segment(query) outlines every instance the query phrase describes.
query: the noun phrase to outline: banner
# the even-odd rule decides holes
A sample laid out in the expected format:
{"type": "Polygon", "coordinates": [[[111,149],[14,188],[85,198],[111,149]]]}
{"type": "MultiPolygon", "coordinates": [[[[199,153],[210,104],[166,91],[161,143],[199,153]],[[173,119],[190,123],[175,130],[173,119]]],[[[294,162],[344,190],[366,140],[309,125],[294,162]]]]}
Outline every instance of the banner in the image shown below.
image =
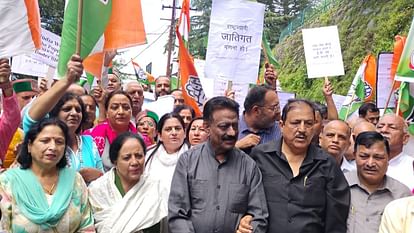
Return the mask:
{"type": "MultiPolygon", "coordinates": [[[[377,97],[376,102],[378,108],[385,108],[386,102],[390,93],[392,89],[393,78],[391,76],[391,69],[393,61],[394,54],[389,52],[382,52],[378,55],[377,78],[377,90],[382,90],[377,92],[377,97]]],[[[395,108],[396,99],[394,94],[392,94],[387,108],[395,108]]]]}
{"type": "Polygon", "coordinates": [[[236,2],[234,1],[213,1],[210,21],[210,25],[206,58],[206,67],[205,72],[206,78],[214,79],[220,77],[229,80],[245,83],[255,83],[258,75],[263,27],[263,22],[265,6],[263,4],[245,1],[236,2]]]}
{"type": "Polygon", "coordinates": [[[328,26],[330,27],[325,27],[306,29],[302,29],[303,40],[305,55],[308,77],[311,78],[326,77],[344,75],[344,70],[342,57],[339,36],[337,26],[328,26]]]}
{"type": "Polygon", "coordinates": [[[358,70],[355,76],[350,88],[348,92],[345,100],[339,113],[339,117],[341,120],[345,120],[354,112],[365,102],[371,102],[375,101],[376,75],[376,61],[374,56],[368,54],[365,58],[358,70]]]}
{"type": "Polygon", "coordinates": [[[48,71],[48,66],[26,55],[20,55],[18,56],[14,56],[12,60],[11,69],[12,72],[14,73],[27,75],[39,77],[46,77],[46,75],[48,71]]]}
{"type": "Polygon", "coordinates": [[[396,80],[400,81],[413,82],[414,82],[414,17],[407,37],[399,64],[397,69],[396,76],[396,80]]]}
{"type": "Polygon", "coordinates": [[[31,54],[32,58],[52,67],[55,68],[57,67],[59,55],[59,51],[61,38],[57,35],[43,28],[41,29],[42,49],[38,50],[31,54]]]}

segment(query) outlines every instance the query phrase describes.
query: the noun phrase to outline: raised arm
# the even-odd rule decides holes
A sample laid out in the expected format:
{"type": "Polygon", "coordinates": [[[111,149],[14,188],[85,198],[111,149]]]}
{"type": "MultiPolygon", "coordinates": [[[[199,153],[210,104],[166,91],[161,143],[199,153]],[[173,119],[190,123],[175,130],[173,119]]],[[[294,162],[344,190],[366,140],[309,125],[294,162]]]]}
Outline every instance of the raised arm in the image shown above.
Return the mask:
{"type": "Polygon", "coordinates": [[[16,96],[14,95],[12,87],[9,78],[11,71],[10,66],[7,59],[0,59],[0,88],[3,93],[3,113],[0,119],[0,159],[3,160],[13,136],[20,124],[21,120],[20,112],[16,96]]]}
{"type": "Polygon", "coordinates": [[[83,71],[82,59],[77,55],[73,55],[67,65],[67,72],[65,76],[58,81],[48,90],[42,95],[35,99],[28,113],[29,117],[35,121],[39,121],[56,105],[59,100],[65,93],[68,87],[73,83],[79,80],[80,76],[82,75],[83,71]]]}
{"type": "Polygon", "coordinates": [[[334,91],[330,81],[326,78],[325,81],[323,88],[323,92],[325,99],[327,107],[328,115],[328,120],[337,120],[338,118],[338,114],[335,103],[332,96],[333,92],[334,91]]]}

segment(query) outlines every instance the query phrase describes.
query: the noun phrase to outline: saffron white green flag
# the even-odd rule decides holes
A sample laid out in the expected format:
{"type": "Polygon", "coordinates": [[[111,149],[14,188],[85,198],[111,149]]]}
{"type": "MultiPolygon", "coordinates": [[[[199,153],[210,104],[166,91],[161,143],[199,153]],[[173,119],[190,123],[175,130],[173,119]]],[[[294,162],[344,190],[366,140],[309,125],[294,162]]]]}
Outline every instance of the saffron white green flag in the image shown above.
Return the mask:
{"type": "MultiPolygon", "coordinates": [[[[84,59],[91,54],[103,51],[104,45],[104,33],[111,16],[112,8],[112,0],[87,0],[83,2],[83,16],[82,29],[81,52],[80,56],[84,59]]],[[[75,53],[76,43],[77,28],[78,0],[66,0],[64,18],[62,33],[61,45],[59,55],[58,70],[58,74],[61,78],[65,75],[67,67],[67,63],[72,55],[75,53]]]]}

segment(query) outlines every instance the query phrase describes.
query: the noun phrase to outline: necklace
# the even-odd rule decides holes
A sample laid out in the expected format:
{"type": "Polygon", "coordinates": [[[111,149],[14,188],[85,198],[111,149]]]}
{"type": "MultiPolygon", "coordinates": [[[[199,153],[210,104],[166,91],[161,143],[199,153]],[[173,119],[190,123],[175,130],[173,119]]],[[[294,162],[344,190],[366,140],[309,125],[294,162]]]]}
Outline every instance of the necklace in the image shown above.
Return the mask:
{"type": "Polygon", "coordinates": [[[44,192],[45,190],[47,194],[52,195],[56,184],[56,182],[54,183],[53,184],[50,189],[48,189],[44,187],[43,186],[44,192]]]}

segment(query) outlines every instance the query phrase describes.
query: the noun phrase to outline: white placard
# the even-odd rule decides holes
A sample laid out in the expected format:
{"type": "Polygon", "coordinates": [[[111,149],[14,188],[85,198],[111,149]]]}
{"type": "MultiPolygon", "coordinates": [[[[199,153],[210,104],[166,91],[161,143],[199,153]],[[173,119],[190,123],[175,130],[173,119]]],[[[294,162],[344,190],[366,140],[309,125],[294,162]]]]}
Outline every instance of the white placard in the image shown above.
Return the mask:
{"type": "MultiPolygon", "coordinates": [[[[386,102],[391,91],[392,87],[391,69],[393,56],[393,53],[382,53],[382,52],[378,55],[377,76],[377,98],[376,102],[378,108],[385,108],[386,102]]],[[[395,108],[396,101],[396,97],[395,94],[397,93],[393,93],[391,96],[389,103],[387,108],[395,108]]]]}
{"type": "Polygon", "coordinates": [[[56,68],[57,67],[59,54],[60,44],[61,38],[57,35],[47,30],[42,28],[41,36],[42,40],[42,47],[41,49],[34,52],[31,56],[32,58],[50,66],[54,68],[56,68]]]}
{"type": "Polygon", "coordinates": [[[296,95],[295,93],[285,92],[277,91],[279,100],[280,110],[282,111],[283,108],[287,103],[289,99],[294,99],[296,95]]]}
{"type": "Polygon", "coordinates": [[[145,110],[149,110],[156,113],[160,119],[164,114],[169,113],[173,111],[174,103],[174,97],[170,95],[165,95],[167,96],[160,96],[156,101],[152,102],[148,102],[144,103],[143,108],[145,110]]]}
{"type": "Polygon", "coordinates": [[[332,97],[334,101],[336,108],[339,114],[341,107],[342,109],[342,106],[346,99],[346,96],[334,94],[333,93],[332,97]]]}
{"type": "MultiPolygon", "coordinates": [[[[245,97],[246,97],[249,90],[249,84],[238,82],[232,81],[232,88],[231,88],[235,93],[235,101],[239,103],[240,107],[240,114],[244,109],[244,103],[245,97]]],[[[213,96],[224,96],[225,92],[227,89],[228,80],[227,80],[223,78],[218,78],[214,80],[214,87],[213,96]]]]}
{"type": "Polygon", "coordinates": [[[308,29],[302,29],[304,47],[307,69],[308,77],[311,78],[326,77],[344,75],[344,70],[339,37],[337,26],[327,26],[329,27],[324,27],[308,29]]]}
{"type": "Polygon", "coordinates": [[[29,56],[24,55],[20,55],[18,56],[14,56],[12,59],[12,64],[11,69],[13,73],[15,73],[34,76],[41,77],[46,77],[46,75],[48,71],[48,66],[38,61],[33,59],[29,56]]]}
{"type": "Polygon", "coordinates": [[[256,83],[259,66],[264,14],[265,7],[263,4],[244,1],[217,1],[213,1],[208,40],[205,69],[206,78],[210,78],[214,79],[219,77],[228,80],[237,81],[243,83],[256,83]]]}

